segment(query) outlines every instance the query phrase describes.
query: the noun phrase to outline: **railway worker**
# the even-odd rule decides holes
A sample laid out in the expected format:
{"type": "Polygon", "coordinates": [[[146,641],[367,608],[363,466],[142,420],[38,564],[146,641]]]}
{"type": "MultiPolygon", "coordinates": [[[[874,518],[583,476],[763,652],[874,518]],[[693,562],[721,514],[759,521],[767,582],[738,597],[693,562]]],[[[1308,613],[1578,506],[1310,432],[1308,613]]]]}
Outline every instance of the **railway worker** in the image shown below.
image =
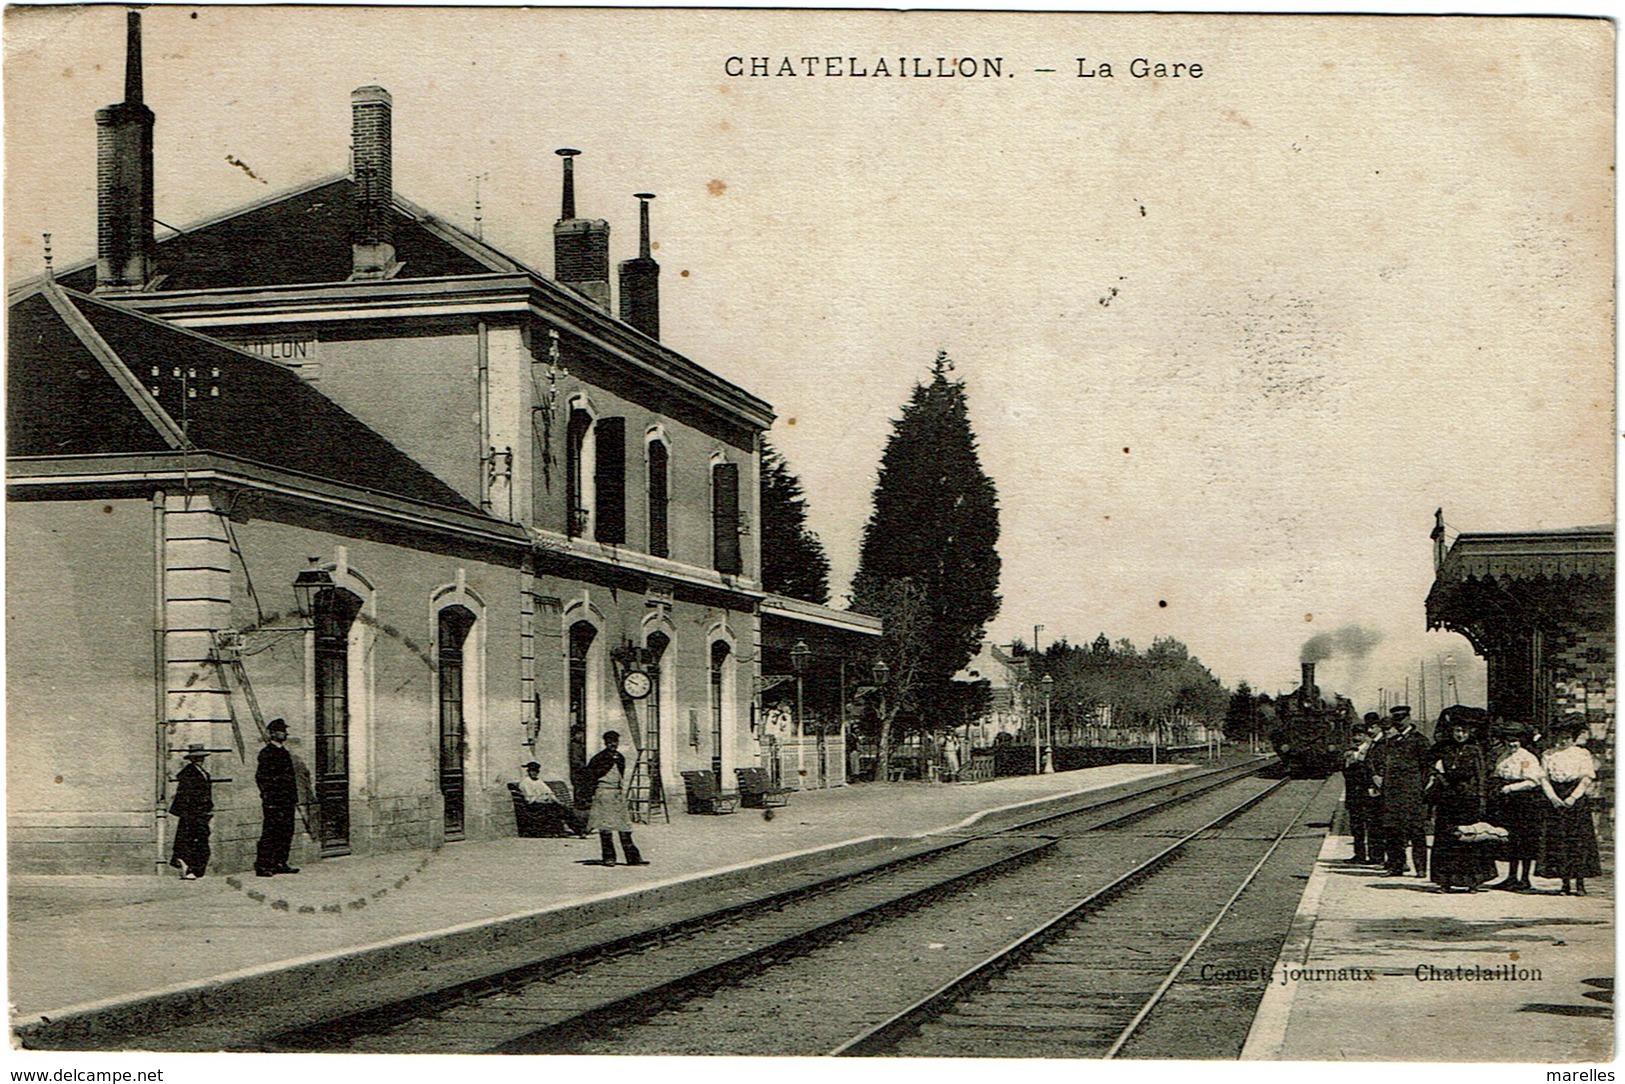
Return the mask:
{"type": "Polygon", "coordinates": [[[1359,864],[1367,864],[1381,857],[1381,837],[1377,824],[1379,810],[1372,780],[1371,755],[1383,733],[1379,715],[1374,711],[1365,714],[1363,728],[1354,734],[1354,744],[1345,754],[1343,771],[1345,787],[1344,799],[1354,851],[1350,861],[1359,864]]]}
{"type": "Polygon", "coordinates": [[[212,780],[203,765],[208,753],[201,744],[191,744],[184,756],[186,762],[177,775],[175,793],[168,812],[177,818],[170,865],[181,870],[182,880],[196,880],[204,874],[211,855],[210,840],[210,820],[212,816],[212,780]]]}
{"type": "Polygon", "coordinates": [[[1552,745],[1541,758],[1546,778],[1541,788],[1551,808],[1546,813],[1543,848],[1535,870],[1539,876],[1562,879],[1561,894],[1586,896],[1584,878],[1602,875],[1598,845],[1587,796],[1596,783],[1596,766],[1593,757],[1578,741],[1587,728],[1585,721],[1565,721],[1552,727],[1552,745]]]}
{"type": "Polygon", "coordinates": [[[1507,830],[1509,837],[1501,853],[1508,863],[1507,877],[1489,887],[1513,891],[1528,891],[1541,843],[1541,831],[1547,804],[1542,788],[1545,777],[1539,758],[1525,745],[1532,739],[1532,728],[1518,722],[1497,720],[1492,729],[1493,743],[1489,759],[1492,765],[1486,816],[1486,820],[1507,830]]]}
{"type": "Polygon", "coordinates": [[[1398,705],[1390,710],[1392,734],[1384,740],[1380,775],[1375,779],[1381,794],[1382,829],[1385,839],[1385,876],[1402,876],[1406,873],[1406,846],[1418,877],[1427,877],[1426,807],[1424,795],[1432,761],[1427,740],[1417,731],[1408,705],[1398,705]]]}
{"type": "Polygon", "coordinates": [[[255,874],[261,878],[281,874],[297,874],[299,870],[288,865],[298,796],[297,777],[291,753],[284,747],[288,737],[288,726],[283,718],[274,718],[267,726],[267,742],[258,755],[255,778],[262,805],[262,829],[256,849],[255,874]]]}
{"type": "Polygon", "coordinates": [[[1463,841],[1456,832],[1460,826],[1480,824],[1485,818],[1488,771],[1482,749],[1474,739],[1474,727],[1465,718],[1455,718],[1447,723],[1448,737],[1437,746],[1437,759],[1433,762],[1430,794],[1435,810],[1431,879],[1445,893],[1461,888],[1473,893],[1496,875],[1493,853],[1486,843],[1463,841]]]}
{"type": "Polygon", "coordinates": [[[616,854],[611,833],[618,834],[626,865],[648,865],[633,842],[624,786],[626,769],[625,758],[618,750],[619,736],[617,731],[606,731],[603,736],[604,747],[587,762],[584,774],[593,786],[587,829],[599,833],[603,867],[616,866],[616,854]]]}

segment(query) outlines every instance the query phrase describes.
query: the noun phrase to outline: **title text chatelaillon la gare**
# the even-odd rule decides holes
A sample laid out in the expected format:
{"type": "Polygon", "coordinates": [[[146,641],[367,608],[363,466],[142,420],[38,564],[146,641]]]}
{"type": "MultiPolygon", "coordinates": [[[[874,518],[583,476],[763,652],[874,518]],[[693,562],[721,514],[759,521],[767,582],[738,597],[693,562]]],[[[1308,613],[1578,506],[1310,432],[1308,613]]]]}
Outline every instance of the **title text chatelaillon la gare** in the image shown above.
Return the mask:
{"type": "Polygon", "coordinates": [[[1068,73],[1080,79],[1113,79],[1122,71],[1131,79],[1202,79],[1207,73],[1203,62],[1158,60],[1141,57],[1134,58],[1126,64],[1080,57],[1063,67],[1022,68],[1000,56],[922,56],[782,55],[731,55],[723,61],[723,71],[727,77],[784,78],[892,78],[973,79],[1014,78],[1018,72],[1045,75],[1068,73]]]}

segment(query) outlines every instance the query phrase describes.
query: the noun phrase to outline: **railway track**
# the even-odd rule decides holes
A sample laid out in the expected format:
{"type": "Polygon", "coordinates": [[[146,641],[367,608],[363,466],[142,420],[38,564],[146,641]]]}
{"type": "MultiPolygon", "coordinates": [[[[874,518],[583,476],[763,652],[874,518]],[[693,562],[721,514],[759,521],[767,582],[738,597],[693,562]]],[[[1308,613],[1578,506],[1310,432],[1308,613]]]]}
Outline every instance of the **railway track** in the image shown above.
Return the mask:
{"type": "MultiPolygon", "coordinates": [[[[918,842],[891,859],[850,862],[826,876],[762,885],[753,892],[710,900],[706,909],[663,922],[658,913],[623,921],[619,930],[582,931],[576,951],[538,951],[536,957],[462,962],[456,982],[400,985],[392,998],[386,986],[370,992],[335,991],[296,1008],[250,1020],[211,1020],[146,1036],[121,1036],[75,1048],[294,1050],[374,1052],[588,1052],[603,1035],[694,1035],[704,1042],[714,1029],[690,1025],[752,984],[814,964],[818,955],[894,939],[897,927],[970,906],[1022,912],[1018,921],[1029,922],[1037,902],[1097,881],[1118,895],[1144,874],[1133,872],[1152,858],[1164,863],[1198,843],[1195,838],[1245,813],[1275,790],[1245,771],[1232,768],[1195,775],[1112,799],[1082,797],[1073,807],[1012,821],[996,832],[967,833],[918,842]]],[[[860,1012],[820,1009],[820,1037],[834,1028],[849,1036],[911,1000],[882,983],[873,992],[862,969],[833,972],[846,989],[885,995],[881,1013],[867,996],[860,1012]]],[[[755,1030],[736,1017],[721,1026],[735,1038],[689,1052],[726,1053],[755,1030]]],[[[959,962],[964,950],[958,946],[925,967],[900,967],[897,975],[936,980],[943,962],[959,962]]],[[[788,1050],[780,1043],[761,1053],[825,1053],[838,1044],[817,1037],[807,1050],[788,1050]]],[[[786,1038],[769,1020],[759,1034],[765,1039],[786,1038]]]]}
{"type": "Polygon", "coordinates": [[[829,1051],[834,1055],[1114,1057],[1124,1051],[1290,833],[1301,827],[1320,786],[1282,782],[1174,841],[912,1005],[829,1051]]]}

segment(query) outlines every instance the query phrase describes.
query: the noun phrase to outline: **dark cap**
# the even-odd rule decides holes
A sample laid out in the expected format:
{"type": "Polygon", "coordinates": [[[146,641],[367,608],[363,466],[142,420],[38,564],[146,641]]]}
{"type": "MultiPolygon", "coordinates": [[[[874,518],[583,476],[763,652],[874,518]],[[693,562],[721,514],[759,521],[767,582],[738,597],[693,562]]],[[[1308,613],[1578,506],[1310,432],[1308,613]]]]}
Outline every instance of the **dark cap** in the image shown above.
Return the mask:
{"type": "Polygon", "coordinates": [[[612,740],[618,742],[620,737],[619,733],[616,731],[610,730],[612,731],[606,731],[602,736],[603,740],[607,742],[612,740]]]}
{"type": "Polygon", "coordinates": [[[267,725],[267,732],[274,732],[279,730],[286,733],[289,728],[283,718],[278,717],[271,720],[267,725]]]}
{"type": "Polygon", "coordinates": [[[526,763],[522,766],[526,770],[534,768],[539,770],[541,767],[540,763],[533,760],[526,763]]]}
{"type": "Polygon", "coordinates": [[[1396,705],[1390,709],[1391,715],[1395,718],[1405,718],[1409,716],[1411,712],[1410,706],[1406,705],[1396,705]]]}
{"type": "Polygon", "coordinates": [[[1381,718],[1378,712],[1371,711],[1364,714],[1363,721],[1368,724],[1376,723],[1380,723],[1381,718]]]}

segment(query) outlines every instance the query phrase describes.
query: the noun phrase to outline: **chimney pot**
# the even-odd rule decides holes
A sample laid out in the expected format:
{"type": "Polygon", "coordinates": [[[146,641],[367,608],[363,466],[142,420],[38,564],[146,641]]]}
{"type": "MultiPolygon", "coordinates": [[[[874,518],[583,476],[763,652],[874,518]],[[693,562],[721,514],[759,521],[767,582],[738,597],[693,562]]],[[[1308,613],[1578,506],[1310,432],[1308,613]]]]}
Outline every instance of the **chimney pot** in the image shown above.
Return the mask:
{"type": "Polygon", "coordinates": [[[153,154],[154,115],[142,102],[142,71],[140,20],[139,12],[128,12],[125,100],[97,111],[97,159],[98,237],[97,290],[108,292],[144,290],[152,276],[154,259],[153,154]]]}
{"type": "Polygon", "coordinates": [[[555,223],[555,280],[587,298],[594,306],[607,313],[611,311],[609,264],[609,225],[608,221],[576,218],[573,159],[582,152],[573,148],[561,148],[554,152],[563,159],[563,192],[561,218],[555,223]]]}
{"type": "Polygon", "coordinates": [[[658,287],[659,265],[651,256],[650,201],[657,197],[652,193],[641,192],[634,195],[640,202],[640,255],[636,258],[624,261],[620,265],[620,314],[622,320],[655,339],[659,339],[659,300],[658,287]]]}

